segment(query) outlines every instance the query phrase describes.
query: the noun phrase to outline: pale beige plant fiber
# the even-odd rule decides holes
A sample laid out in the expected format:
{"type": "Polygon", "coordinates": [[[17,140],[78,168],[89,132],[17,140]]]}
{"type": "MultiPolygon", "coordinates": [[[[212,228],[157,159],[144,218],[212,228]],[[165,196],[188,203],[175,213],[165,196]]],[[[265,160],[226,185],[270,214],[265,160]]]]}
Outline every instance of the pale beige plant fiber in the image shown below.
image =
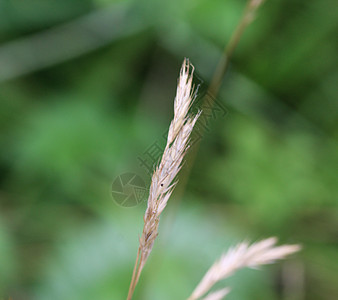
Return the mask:
{"type": "MultiPolygon", "coordinates": [[[[277,260],[282,259],[291,254],[300,250],[300,245],[289,245],[275,246],[277,239],[272,237],[250,245],[246,242],[240,243],[235,247],[229,249],[227,253],[223,254],[219,260],[215,262],[205,275],[197,286],[188,300],[195,300],[199,299],[207,293],[214,285],[216,283],[232,275],[236,271],[244,267],[255,268],[259,266],[272,263],[277,260]]],[[[221,299],[226,295],[224,294],[221,298],[217,297],[212,298],[212,294],[210,294],[210,298],[205,299],[221,299]]]]}
{"type": "Polygon", "coordinates": [[[194,98],[192,91],[192,74],[189,74],[189,62],[185,59],[181,70],[174,106],[174,118],[171,123],[169,129],[167,142],[160,164],[156,168],[152,177],[147,209],[144,218],[144,227],[142,235],[140,239],[141,255],[142,264],[140,264],[141,270],[152,249],[154,241],[157,236],[159,218],[167,203],[177,182],[172,182],[181,168],[184,155],[189,147],[188,144],[189,138],[198,117],[198,115],[194,117],[188,117],[188,112],[194,98]]]}
{"type": "Polygon", "coordinates": [[[189,147],[189,141],[192,131],[200,113],[194,116],[189,116],[188,113],[196,96],[193,86],[193,77],[194,67],[190,65],[189,60],[185,59],[181,68],[174,105],[174,117],[169,128],[167,142],[160,163],[155,169],[152,177],[147,207],[144,217],[144,226],[142,234],[139,241],[139,247],[133,274],[127,300],[131,299],[134,290],[140,276],[140,274],[152,250],[154,242],[158,234],[158,230],[160,215],[166,206],[176,184],[174,180],[182,166],[183,159],[189,147]]]}

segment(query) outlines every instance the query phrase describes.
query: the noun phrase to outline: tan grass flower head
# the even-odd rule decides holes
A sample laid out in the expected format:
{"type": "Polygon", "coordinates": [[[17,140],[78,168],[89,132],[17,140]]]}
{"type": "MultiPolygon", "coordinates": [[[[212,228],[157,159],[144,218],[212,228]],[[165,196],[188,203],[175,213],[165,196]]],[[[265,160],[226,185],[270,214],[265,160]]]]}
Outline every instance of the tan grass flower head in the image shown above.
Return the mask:
{"type": "Polygon", "coordinates": [[[256,268],[262,265],[273,263],[274,261],[282,259],[289,255],[298,251],[302,248],[298,245],[289,245],[275,246],[277,239],[272,237],[253,244],[251,246],[246,242],[241,243],[235,247],[229,249],[227,253],[223,254],[219,260],[215,262],[202,279],[188,300],[195,300],[200,298],[208,292],[212,288],[214,284],[232,275],[236,271],[242,268],[248,267],[251,268],[256,268]]]}

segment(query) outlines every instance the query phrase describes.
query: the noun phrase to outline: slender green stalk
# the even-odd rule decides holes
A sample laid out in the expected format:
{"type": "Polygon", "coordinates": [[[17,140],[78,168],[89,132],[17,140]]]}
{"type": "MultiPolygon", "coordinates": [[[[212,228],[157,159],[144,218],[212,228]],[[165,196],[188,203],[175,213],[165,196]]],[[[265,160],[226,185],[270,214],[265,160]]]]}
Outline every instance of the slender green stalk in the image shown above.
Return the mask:
{"type": "Polygon", "coordinates": [[[241,38],[245,30],[252,22],[255,18],[257,10],[264,1],[265,0],[249,0],[247,3],[242,16],[228,43],[224,49],[221,57],[214,74],[208,89],[208,92],[215,97],[218,93],[223,77],[228,67],[231,58],[234,51],[238,45],[241,38]]]}

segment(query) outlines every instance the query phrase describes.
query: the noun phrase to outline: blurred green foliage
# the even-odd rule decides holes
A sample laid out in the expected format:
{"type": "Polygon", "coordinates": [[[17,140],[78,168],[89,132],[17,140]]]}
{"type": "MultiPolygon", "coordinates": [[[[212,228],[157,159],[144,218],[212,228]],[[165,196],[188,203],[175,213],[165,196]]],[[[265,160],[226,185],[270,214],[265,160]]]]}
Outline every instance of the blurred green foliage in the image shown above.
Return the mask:
{"type": "MultiPolygon", "coordinates": [[[[183,57],[189,57],[205,86],[209,82],[224,46],[229,39],[243,11],[245,1],[208,1],[204,0],[166,1],[144,0],[138,1],[86,0],[56,1],[50,0],[18,1],[0,1],[0,299],[103,299],[124,299],[127,293],[146,203],[128,209],[116,205],[111,196],[111,183],[122,172],[136,172],[149,184],[149,176],[138,160],[152,143],[162,140],[171,119],[176,80],[183,57]]],[[[257,239],[276,234],[283,242],[303,244],[303,251],[287,262],[258,270],[243,270],[224,283],[234,288],[228,299],[287,299],[291,300],[338,299],[338,262],[337,113],[337,4],[333,1],[277,0],[266,2],[260,10],[257,19],[244,34],[216,100],[227,107],[227,116],[212,119],[203,138],[195,160],[189,159],[182,173],[178,189],[162,219],[160,235],[136,291],[135,299],[185,299],[214,260],[231,245],[244,239],[257,239]]]]}

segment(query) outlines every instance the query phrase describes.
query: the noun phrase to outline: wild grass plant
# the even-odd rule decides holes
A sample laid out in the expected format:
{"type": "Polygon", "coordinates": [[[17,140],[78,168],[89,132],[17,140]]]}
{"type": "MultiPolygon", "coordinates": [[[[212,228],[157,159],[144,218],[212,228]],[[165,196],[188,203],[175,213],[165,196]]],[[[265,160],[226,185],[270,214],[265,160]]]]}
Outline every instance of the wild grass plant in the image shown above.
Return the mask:
{"type": "MultiPolygon", "coordinates": [[[[196,96],[193,85],[193,77],[194,67],[190,64],[189,60],[185,59],[182,65],[178,82],[176,95],[174,103],[174,117],[169,127],[167,142],[161,159],[152,176],[146,211],[144,217],[144,225],[142,234],[139,240],[139,245],[127,299],[132,299],[133,294],[140,277],[141,273],[152,250],[155,241],[158,235],[158,230],[160,218],[177,183],[175,180],[182,166],[183,160],[189,148],[190,137],[201,111],[194,115],[190,115],[189,110],[196,96]]],[[[209,270],[198,285],[188,300],[194,300],[201,299],[213,286],[217,282],[230,276],[239,269],[246,267],[257,267],[261,265],[267,264],[283,258],[292,253],[299,251],[300,247],[297,245],[285,245],[276,247],[277,238],[270,238],[253,244],[250,247],[248,243],[242,243],[231,249],[216,262],[209,270]]],[[[223,299],[230,290],[227,287],[223,289],[212,293],[205,298],[205,300],[214,300],[223,299]]]]}
{"type": "MultiPolygon", "coordinates": [[[[191,135],[198,118],[204,111],[200,111],[196,114],[188,113],[196,97],[196,91],[193,84],[194,67],[188,59],[184,59],[179,76],[174,104],[174,117],[170,124],[165,148],[162,156],[152,175],[148,200],[144,218],[144,225],[140,240],[128,293],[127,300],[131,300],[143,269],[149,257],[158,234],[160,217],[168,202],[177,183],[177,176],[181,168],[186,154],[190,146],[191,135]]],[[[288,245],[276,246],[277,238],[273,237],[250,244],[247,242],[243,242],[230,249],[224,254],[210,268],[187,300],[223,300],[230,291],[229,287],[214,291],[210,291],[216,283],[227,278],[232,275],[238,270],[244,268],[256,268],[262,265],[270,264],[300,250],[300,245],[288,245]]],[[[224,51],[208,90],[209,94],[217,94],[223,76],[228,66],[229,60],[245,29],[255,18],[258,7],[262,4],[264,0],[249,0],[240,21],[224,51]]]]}
{"type": "Polygon", "coordinates": [[[155,240],[158,234],[158,229],[160,216],[166,206],[176,184],[174,180],[182,166],[183,159],[189,147],[188,143],[191,133],[198,118],[199,114],[189,117],[188,112],[192,104],[195,97],[192,86],[192,71],[190,74],[190,64],[188,60],[184,60],[181,70],[180,77],[178,84],[174,107],[174,118],[170,124],[166,146],[160,163],[153,173],[149,194],[148,203],[144,218],[144,226],[141,238],[129,291],[128,299],[131,299],[133,292],[138,281],[143,268],[151,252],[155,240]]]}

